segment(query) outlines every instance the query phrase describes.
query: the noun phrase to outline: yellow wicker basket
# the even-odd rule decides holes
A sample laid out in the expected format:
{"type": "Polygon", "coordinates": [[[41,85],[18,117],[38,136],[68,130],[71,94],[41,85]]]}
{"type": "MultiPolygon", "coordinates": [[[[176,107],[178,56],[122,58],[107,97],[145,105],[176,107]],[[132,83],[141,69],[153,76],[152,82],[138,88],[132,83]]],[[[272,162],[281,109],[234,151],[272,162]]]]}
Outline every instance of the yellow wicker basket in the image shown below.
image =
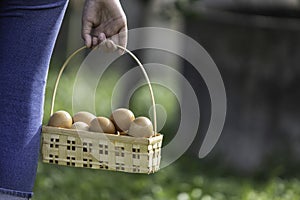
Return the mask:
{"type": "MultiPolygon", "coordinates": [[[[156,134],[152,137],[148,138],[139,138],[123,135],[117,135],[70,129],[61,128],[46,126],[42,126],[42,158],[43,162],[61,165],[97,169],[110,170],[137,173],[153,173],[159,170],[159,168],[161,157],[161,150],[163,135],[156,133],[156,120],[155,103],[151,84],[145,71],[138,59],[128,50],[118,46],[120,48],[124,50],[132,56],[138,63],[141,67],[149,85],[154,111],[154,130],[156,134]]],[[[51,108],[51,115],[53,114],[53,110],[57,86],[63,71],[72,57],[86,47],[82,47],[73,53],[66,61],[62,67],[56,81],[53,94],[51,108]]]]}

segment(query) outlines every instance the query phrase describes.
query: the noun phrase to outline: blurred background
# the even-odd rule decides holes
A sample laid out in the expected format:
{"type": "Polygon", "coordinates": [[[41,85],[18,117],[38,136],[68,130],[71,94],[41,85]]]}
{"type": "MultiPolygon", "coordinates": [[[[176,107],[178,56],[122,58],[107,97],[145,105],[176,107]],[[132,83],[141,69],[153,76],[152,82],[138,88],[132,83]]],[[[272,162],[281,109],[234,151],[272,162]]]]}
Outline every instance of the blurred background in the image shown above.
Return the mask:
{"type": "MultiPolygon", "coordinates": [[[[161,52],[149,51],[134,51],[143,62],[170,63],[186,77],[195,90],[200,104],[201,118],[198,133],[194,142],[185,154],[173,164],[151,175],[128,174],[117,172],[71,168],[39,163],[34,199],[142,199],[147,200],[166,199],[239,200],[300,199],[300,172],[300,105],[300,65],[300,0],[295,0],[127,0],[121,2],[127,16],[129,30],[147,26],[164,27],[179,31],[191,37],[204,47],[218,67],[223,79],[227,95],[227,117],[221,137],[212,152],[202,160],[197,157],[205,132],[208,128],[210,116],[210,101],[207,88],[201,76],[186,62],[168,54],[161,56],[161,52]]],[[[55,47],[49,72],[46,95],[44,124],[48,122],[50,101],[55,79],[61,66],[68,55],[84,44],[81,38],[81,16],[83,1],[70,1],[68,9],[55,47]]],[[[105,72],[97,90],[97,98],[101,105],[97,109],[97,114],[109,116],[112,90],[115,83],[132,64],[128,57],[123,57],[105,72]]],[[[161,131],[164,135],[164,144],[169,143],[177,131],[180,115],[177,98],[166,88],[154,86],[157,102],[163,106],[168,116],[166,123],[161,131]]],[[[55,110],[63,109],[72,112],[72,94],[74,79],[80,64],[86,55],[83,53],[75,58],[65,72],[60,83],[55,110]]],[[[148,115],[147,88],[141,87],[133,96],[130,102],[130,107],[136,115],[148,115]]]]}

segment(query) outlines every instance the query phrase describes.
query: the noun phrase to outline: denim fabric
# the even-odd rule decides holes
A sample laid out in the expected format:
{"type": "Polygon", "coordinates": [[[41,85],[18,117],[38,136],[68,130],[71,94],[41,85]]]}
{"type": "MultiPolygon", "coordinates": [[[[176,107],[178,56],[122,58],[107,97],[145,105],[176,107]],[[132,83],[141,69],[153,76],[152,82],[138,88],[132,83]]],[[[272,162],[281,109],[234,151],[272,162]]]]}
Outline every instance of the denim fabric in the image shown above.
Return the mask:
{"type": "Polygon", "coordinates": [[[67,0],[1,0],[0,7],[0,193],[23,197],[31,197],[35,178],[40,144],[40,136],[43,112],[44,94],[47,74],[50,59],[67,4],[67,0]]]}
{"type": "Polygon", "coordinates": [[[0,189],[1,191],[0,196],[0,200],[29,200],[28,194],[24,194],[24,192],[13,190],[9,190],[1,188],[0,189]]]}

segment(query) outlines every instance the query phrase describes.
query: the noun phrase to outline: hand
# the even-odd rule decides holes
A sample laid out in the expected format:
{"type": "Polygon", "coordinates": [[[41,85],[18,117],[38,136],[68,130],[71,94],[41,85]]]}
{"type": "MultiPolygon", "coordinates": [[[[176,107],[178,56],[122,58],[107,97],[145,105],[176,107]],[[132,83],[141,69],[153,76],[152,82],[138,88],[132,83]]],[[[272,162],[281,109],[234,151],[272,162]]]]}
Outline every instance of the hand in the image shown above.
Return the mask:
{"type": "MultiPolygon", "coordinates": [[[[104,41],[108,38],[112,40],[114,44],[118,44],[121,46],[126,47],[127,41],[127,23],[126,16],[120,4],[119,0],[86,0],[85,3],[82,18],[82,36],[84,40],[87,47],[94,47],[104,41]]],[[[106,42],[106,47],[110,49],[117,48],[110,42],[106,42]]]]}

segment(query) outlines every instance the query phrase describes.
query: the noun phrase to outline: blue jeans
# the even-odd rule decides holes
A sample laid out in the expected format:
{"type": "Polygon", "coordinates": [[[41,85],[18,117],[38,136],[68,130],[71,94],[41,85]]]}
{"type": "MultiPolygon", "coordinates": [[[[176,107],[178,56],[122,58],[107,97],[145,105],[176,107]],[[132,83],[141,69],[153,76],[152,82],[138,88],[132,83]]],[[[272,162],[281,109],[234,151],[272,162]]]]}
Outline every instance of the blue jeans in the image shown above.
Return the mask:
{"type": "Polygon", "coordinates": [[[0,5],[0,199],[16,199],[19,197],[26,199],[31,197],[36,173],[40,144],[41,127],[42,123],[45,86],[50,59],[58,33],[67,5],[67,0],[1,0],[0,5]]]}

